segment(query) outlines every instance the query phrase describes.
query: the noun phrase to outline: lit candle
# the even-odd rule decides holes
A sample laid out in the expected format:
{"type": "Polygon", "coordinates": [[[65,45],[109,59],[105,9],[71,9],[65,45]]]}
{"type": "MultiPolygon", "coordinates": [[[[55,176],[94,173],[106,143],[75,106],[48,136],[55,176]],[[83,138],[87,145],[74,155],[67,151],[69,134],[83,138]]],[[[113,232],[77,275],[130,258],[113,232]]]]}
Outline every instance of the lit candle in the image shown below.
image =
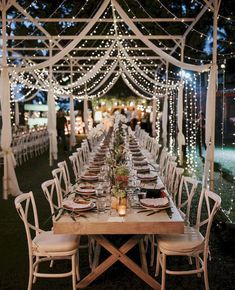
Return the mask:
{"type": "Polygon", "coordinates": [[[118,205],[118,212],[119,216],[125,216],[126,214],[126,205],[118,205]]]}

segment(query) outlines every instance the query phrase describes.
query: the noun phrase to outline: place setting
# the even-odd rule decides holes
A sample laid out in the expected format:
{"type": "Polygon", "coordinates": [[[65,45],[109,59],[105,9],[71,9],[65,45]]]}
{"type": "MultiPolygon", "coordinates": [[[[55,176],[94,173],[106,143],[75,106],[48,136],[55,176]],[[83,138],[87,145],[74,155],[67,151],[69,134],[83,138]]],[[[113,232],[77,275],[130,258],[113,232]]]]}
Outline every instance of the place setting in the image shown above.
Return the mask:
{"type": "Polygon", "coordinates": [[[170,208],[170,202],[168,197],[161,197],[157,198],[146,198],[140,199],[140,203],[139,201],[141,207],[144,208],[143,210],[139,211],[139,213],[148,212],[147,215],[148,216],[152,215],[166,209],[170,208]]]}

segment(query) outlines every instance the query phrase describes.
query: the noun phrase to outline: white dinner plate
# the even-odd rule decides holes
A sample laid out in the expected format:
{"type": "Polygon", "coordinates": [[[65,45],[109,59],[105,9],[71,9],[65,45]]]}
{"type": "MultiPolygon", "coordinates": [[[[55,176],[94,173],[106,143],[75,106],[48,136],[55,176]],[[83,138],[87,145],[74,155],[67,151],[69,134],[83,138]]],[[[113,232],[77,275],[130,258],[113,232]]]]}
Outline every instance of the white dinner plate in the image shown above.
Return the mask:
{"type": "Polygon", "coordinates": [[[67,200],[63,202],[63,208],[67,209],[65,210],[78,211],[87,211],[93,209],[95,207],[95,203],[94,202],[90,202],[86,204],[83,204],[77,203],[72,200],[67,200]]]}
{"type": "Polygon", "coordinates": [[[137,174],[137,177],[140,179],[146,181],[144,180],[149,181],[156,180],[158,177],[158,175],[153,173],[148,173],[150,174],[137,174]]]}
{"type": "Polygon", "coordinates": [[[168,198],[166,197],[162,198],[148,198],[140,200],[140,205],[143,207],[147,209],[158,210],[166,209],[170,207],[170,203],[168,198]],[[149,205],[145,204],[145,201],[148,202],[146,201],[150,202],[150,204],[149,205]],[[154,202],[159,202],[159,205],[154,205],[154,202]],[[151,201],[152,201],[152,205],[151,206],[151,201]]]}
{"type": "Polygon", "coordinates": [[[140,206],[146,209],[153,210],[154,211],[158,211],[170,208],[171,207],[170,204],[166,205],[167,206],[157,207],[151,207],[145,206],[140,203],[140,206]]]}
{"type": "Polygon", "coordinates": [[[97,181],[98,180],[98,176],[96,175],[85,175],[81,176],[81,179],[88,181],[97,181]]]}
{"type": "Polygon", "coordinates": [[[76,190],[76,192],[80,193],[78,194],[90,195],[95,194],[96,190],[95,188],[89,188],[89,187],[87,188],[83,187],[85,188],[78,187],[76,190]]]}

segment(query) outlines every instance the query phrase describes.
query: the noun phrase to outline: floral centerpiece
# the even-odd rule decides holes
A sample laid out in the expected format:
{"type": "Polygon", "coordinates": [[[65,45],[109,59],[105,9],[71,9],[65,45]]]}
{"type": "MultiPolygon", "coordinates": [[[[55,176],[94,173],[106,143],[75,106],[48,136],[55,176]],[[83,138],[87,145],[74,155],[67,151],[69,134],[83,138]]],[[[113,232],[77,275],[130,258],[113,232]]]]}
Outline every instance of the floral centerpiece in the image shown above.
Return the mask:
{"type": "Polygon", "coordinates": [[[128,185],[129,174],[129,170],[126,164],[127,160],[126,156],[127,150],[126,152],[125,142],[127,138],[127,126],[125,125],[120,121],[114,124],[114,128],[112,144],[110,148],[110,153],[106,160],[109,167],[108,175],[112,185],[113,205],[112,207],[115,208],[119,205],[126,205],[126,192],[125,190],[128,185]]]}
{"type": "Polygon", "coordinates": [[[126,165],[120,165],[116,167],[115,172],[115,180],[116,186],[117,184],[119,188],[123,189],[128,185],[129,171],[129,170],[126,165]]]}

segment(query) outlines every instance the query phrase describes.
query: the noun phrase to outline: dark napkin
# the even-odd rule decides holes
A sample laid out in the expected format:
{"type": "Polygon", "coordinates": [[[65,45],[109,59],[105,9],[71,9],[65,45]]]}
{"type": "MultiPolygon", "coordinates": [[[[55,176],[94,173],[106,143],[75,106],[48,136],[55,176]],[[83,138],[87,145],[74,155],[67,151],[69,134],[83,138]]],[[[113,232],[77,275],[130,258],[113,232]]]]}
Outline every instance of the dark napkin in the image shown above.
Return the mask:
{"type": "Polygon", "coordinates": [[[145,190],[144,188],[144,191],[148,192],[147,193],[146,198],[159,198],[161,193],[161,189],[147,189],[145,190]]]}

